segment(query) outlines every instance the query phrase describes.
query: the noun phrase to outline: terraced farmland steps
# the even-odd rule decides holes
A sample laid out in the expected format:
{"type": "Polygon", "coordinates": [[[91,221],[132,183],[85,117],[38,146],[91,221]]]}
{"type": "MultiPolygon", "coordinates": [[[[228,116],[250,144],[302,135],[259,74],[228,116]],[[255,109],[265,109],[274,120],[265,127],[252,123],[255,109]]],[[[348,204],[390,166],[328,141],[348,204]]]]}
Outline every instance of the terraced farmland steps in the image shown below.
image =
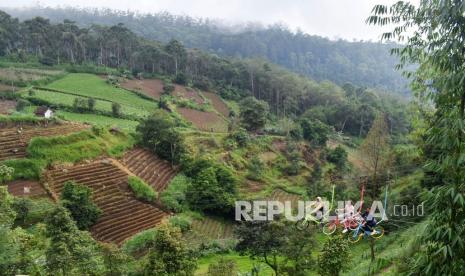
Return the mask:
{"type": "Polygon", "coordinates": [[[21,158],[27,156],[26,149],[28,144],[32,138],[40,136],[50,137],[53,136],[65,135],[86,129],[89,126],[78,124],[58,124],[34,126],[24,126],[0,128],[0,161],[10,159],[21,158]]]}
{"type": "Polygon", "coordinates": [[[77,165],[65,168],[51,170],[46,173],[45,178],[48,183],[50,188],[55,195],[60,194],[66,181],[72,180],[79,184],[89,186],[93,191],[93,200],[98,207],[104,212],[95,225],[91,229],[93,236],[100,241],[109,242],[120,244],[126,239],[139,232],[153,227],[160,223],[169,214],[153,205],[144,203],[135,199],[132,195],[128,188],[127,180],[128,174],[111,160],[101,160],[85,164],[77,165]]]}
{"type": "Polygon", "coordinates": [[[142,179],[147,183],[153,187],[157,192],[163,191],[168,185],[170,181],[177,173],[177,169],[172,167],[168,161],[160,159],[149,151],[145,149],[140,148],[136,148],[126,153],[120,161],[127,167],[130,172],[142,179]]]}

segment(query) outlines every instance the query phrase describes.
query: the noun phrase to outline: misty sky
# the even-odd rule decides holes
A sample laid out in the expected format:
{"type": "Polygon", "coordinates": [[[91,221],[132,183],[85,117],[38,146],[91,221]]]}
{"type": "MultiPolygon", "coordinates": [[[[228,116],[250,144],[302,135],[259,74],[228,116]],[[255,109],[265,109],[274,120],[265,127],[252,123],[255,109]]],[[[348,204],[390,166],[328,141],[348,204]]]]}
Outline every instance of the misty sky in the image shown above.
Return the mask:
{"type": "Polygon", "coordinates": [[[54,7],[59,5],[64,6],[93,7],[103,7],[122,10],[130,10],[144,13],[166,11],[175,14],[222,19],[229,23],[258,22],[265,24],[282,23],[294,30],[298,28],[307,33],[319,35],[334,39],[338,38],[364,40],[379,40],[381,28],[366,25],[365,21],[374,5],[380,3],[385,4],[394,3],[394,0],[93,0],[0,0],[0,7],[24,7],[37,5],[54,7]]]}

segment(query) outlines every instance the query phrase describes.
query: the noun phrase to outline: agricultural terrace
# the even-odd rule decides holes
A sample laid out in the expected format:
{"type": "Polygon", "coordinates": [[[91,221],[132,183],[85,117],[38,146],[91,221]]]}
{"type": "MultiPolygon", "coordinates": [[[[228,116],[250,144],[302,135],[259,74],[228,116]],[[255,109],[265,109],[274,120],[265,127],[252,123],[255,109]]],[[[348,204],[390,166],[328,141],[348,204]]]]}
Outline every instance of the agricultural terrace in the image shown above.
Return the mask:
{"type": "Polygon", "coordinates": [[[136,175],[147,183],[154,188],[157,192],[161,192],[167,187],[171,180],[176,174],[176,170],[168,161],[160,159],[155,155],[147,150],[139,148],[137,148],[130,151],[126,152],[124,156],[121,161],[132,173],[136,175]]]}
{"type": "Polygon", "coordinates": [[[16,105],[16,101],[6,100],[0,100],[0,114],[8,114],[12,113],[15,109],[16,105]]]}
{"type": "Polygon", "coordinates": [[[193,89],[186,87],[181,85],[175,84],[175,89],[173,93],[173,95],[183,98],[188,99],[193,101],[197,104],[203,104],[205,101],[198,92],[193,89]]]}
{"type": "Polygon", "coordinates": [[[85,114],[63,111],[60,110],[56,112],[57,116],[65,120],[84,123],[104,127],[116,127],[125,131],[134,132],[138,124],[137,121],[130,120],[94,114],[90,114],[84,113],[85,114]]]}
{"type": "Polygon", "coordinates": [[[201,130],[205,131],[222,132],[227,132],[228,127],[227,121],[221,117],[221,116],[214,112],[206,112],[188,108],[178,107],[177,111],[184,119],[192,123],[196,127],[201,130]]]}
{"type": "Polygon", "coordinates": [[[144,99],[136,94],[124,89],[118,88],[106,83],[105,80],[96,75],[80,73],[76,73],[74,74],[69,74],[63,78],[53,82],[47,86],[47,88],[53,89],[81,96],[86,98],[91,97],[100,100],[119,103],[122,107],[123,113],[134,114],[140,116],[150,115],[157,106],[156,102],[144,99]]]}
{"type": "Polygon", "coordinates": [[[163,81],[159,79],[144,79],[140,80],[136,79],[126,79],[120,83],[120,86],[126,89],[134,91],[145,94],[145,95],[157,100],[159,99],[163,92],[163,81]]]}
{"type": "MultiPolygon", "coordinates": [[[[0,68],[0,82],[11,87],[14,83],[15,85],[24,86],[28,83],[40,83],[43,81],[47,82],[55,79],[61,76],[65,72],[58,70],[41,69],[25,68],[21,68],[12,67],[8,68],[0,68]]],[[[12,90],[11,88],[6,91],[12,90]]]]}
{"type": "Polygon", "coordinates": [[[91,188],[93,192],[93,201],[104,213],[90,231],[96,239],[105,242],[113,242],[120,245],[125,240],[135,234],[142,231],[153,227],[160,223],[168,214],[150,204],[143,203],[135,199],[132,195],[128,187],[128,175],[110,160],[101,160],[96,162],[68,167],[65,169],[57,169],[46,172],[45,178],[55,196],[61,194],[65,182],[72,181],[91,188]]]}
{"type": "Polygon", "coordinates": [[[36,181],[26,180],[16,180],[8,183],[8,192],[13,195],[19,197],[25,196],[28,197],[47,197],[48,195],[47,193],[40,183],[36,181]]]}
{"type": "Polygon", "coordinates": [[[27,155],[26,148],[31,139],[38,136],[53,136],[64,135],[83,130],[87,128],[87,126],[79,124],[54,124],[45,126],[43,125],[31,126],[27,125],[20,127],[3,128],[0,132],[0,161],[2,160],[22,158],[27,155]]]}
{"type": "Polygon", "coordinates": [[[3,92],[15,91],[17,88],[15,86],[9,85],[4,84],[0,83],[0,93],[3,92]]]}
{"type": "Polygon", "coordinates": [[[202,93],[205,97],[209,99],[214,108],[221,114],[227,118],[228,117],[230,112],[228,107],[223,101],[221,98],[221,97],[214,93],[210,92],[202,92],[202,93]]]}

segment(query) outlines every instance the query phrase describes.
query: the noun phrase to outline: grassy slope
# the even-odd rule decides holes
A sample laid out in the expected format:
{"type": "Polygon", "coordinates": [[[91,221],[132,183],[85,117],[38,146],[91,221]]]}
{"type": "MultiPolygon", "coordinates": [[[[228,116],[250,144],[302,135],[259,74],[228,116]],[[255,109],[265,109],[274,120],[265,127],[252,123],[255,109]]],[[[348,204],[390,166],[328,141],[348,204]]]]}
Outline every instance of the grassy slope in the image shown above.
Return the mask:
{"type": "Polygon", "coordinates": [[[132,146],[134,141],[131,137],[124,134],[112,134],[105,130],[100,130],[99,134],[91,130],[88,130],[66,136],[60,136],[49,138],[36,137],[32,139],[27,149],[29,157],[32,159],[37,159],[47,161],[48,163],[55,162],[77,162],[86,159],[92,159],[104,154],[115,155],[119,155],[126,149],[132,146]]]}
{"type": "Polygon", "coordinates": [[[107,127],[106,126],[112,127],[115,126],[126,131],[134,132],[139,122],[135,121],[110,117],[101,115],[93,114],[85,114],[75,113],[63,111],[59,111],[55,114],[60,117],[66,120],[71,121],[87,123],[94,125],[107,127]]]}
{"type": "Polygon", "coordinates": [[[52,89],[61,90],[66,92],[75,93],[87,97],[97,97],[121,104],[125,108],[133,107],[134,111],[129,113],[133,113],[144,116],[151,113],[155,109],[157,108],[157,104],[152,101],[144,99],[133,93],[126,90],[114,87],[106,83],[105,80],[95,75],[80,73],[75,73],[73,74],[69,74],[63,78],[51,83],[47,87],[52,89]]]}

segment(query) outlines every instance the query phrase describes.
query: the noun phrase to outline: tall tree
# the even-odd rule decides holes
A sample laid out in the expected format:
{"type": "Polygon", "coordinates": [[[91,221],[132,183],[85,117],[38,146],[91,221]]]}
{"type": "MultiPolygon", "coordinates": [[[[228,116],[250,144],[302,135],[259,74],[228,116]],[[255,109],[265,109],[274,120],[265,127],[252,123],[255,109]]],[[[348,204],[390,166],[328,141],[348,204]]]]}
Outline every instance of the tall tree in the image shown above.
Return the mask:
{"type": "Polygon", "coordinates": [[[181,230],[168,224],[162,224],[157,230],[156,236],[152,246],[149,250],[147,262],[144,267],[144,275],[183,275],[187,276],[194,275],[194,272],[197,266],[195,257],[194,257],[192,252],[188,249],[182,238],[181,230]]]}
{"type": "Polygon", "coordinates": [[[456,0],[423,0],[417,5],[408,2],[400,1],[389,7],[385,5],[376,5],[373,9],[373,15],[367,19],[367,23],[382,25],[395,24],[393,31],[382,34],[384,39],[397,39],[404,42],[404,47],[393,51],[401,57],[400,69],[405,68],[410,62],[419,64],[415,71],[405,72],[411,79],[418,96],[434,103],[435,111],[434,118],[426,132],[426,142],[438,152],[428,163],[427,167],[441,175],[441,186],[433,187],[430,191],[426,205],[431,207],[427,229],[421,237],[422,246],[411,273],[427,275],[462,275],[465,262],[465,132],[465,24],[465,2],[456,0]]]}
{"type": "Polygon", "coordinates": [[[64,185],[61,197],[61,203],[64,207],[68,209],[72,217],[76,222],[77,227],[81,230],[87,230],[94,224],[95,224],[102,212],[92,201],[92,191],[89,187],[77,184],[71,181],[67,181],[64,185]]]}
{"type": "Polygon", "coordinates": [[[374,199],[379,196],[381,185],[381,180],[383,176],[385,176],[391,161],[390,157],[389,136],[386,119],[384,114],[378,114],[360,148],[360,151],[362,155],[362,161],[365,172],[371,179],[368,189],[371,198],[374,199]]]}

